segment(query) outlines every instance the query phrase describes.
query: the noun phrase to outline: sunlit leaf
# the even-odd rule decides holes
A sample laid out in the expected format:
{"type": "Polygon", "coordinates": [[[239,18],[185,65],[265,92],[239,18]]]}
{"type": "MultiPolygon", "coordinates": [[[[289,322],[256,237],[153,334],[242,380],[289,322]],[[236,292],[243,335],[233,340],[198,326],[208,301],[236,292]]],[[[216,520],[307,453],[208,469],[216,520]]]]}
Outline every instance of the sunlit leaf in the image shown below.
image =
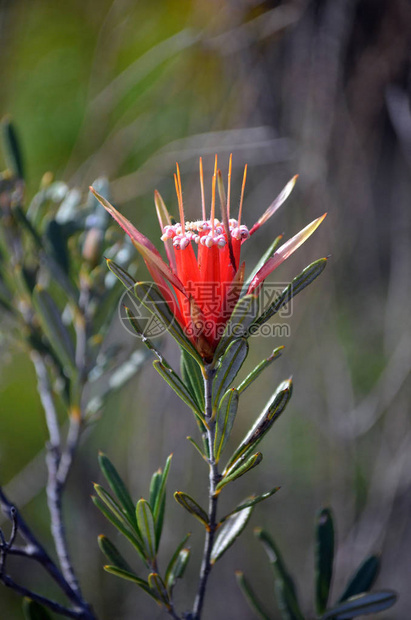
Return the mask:
{"type": "Polygon", "coordinates": [[[273,350],[272,354],[257,365],[253,370],[242,382],[237,388],[239,393],[240,394],[246,390],[260,375],[271,363],[280,357],[285,346],[280,346],[273,350]]]}
{"type": "Polygon", "coordinates": [[[98,458],[101,470],[105,477],[110,487],[116,496],[129,521],[134,527],[136,524],[135,511],[134,504],[124,483],[114,466],[106,455],[100,452],[98,458]]]}
{"type": "Polygon", "coordinates": [[[148,557],[153,560],[156,555],[156,537],[154,520],[151,508],[148,502],[142,498],[137,502],[136,511],[137,523],[144,545],[148,557]]]}
{"type": "Polygon", "coordinates": [[[225,521],[218,531],[218,533],[214,543],[211,555],[211,563],[213,564],[228,550],[245,528],[251,516],[254,507],[249,507],[234,514],[225,521]]]}
{"type": "Polygon", "coordinates": [[[246,458],[240,458],[232,472],[228,474],[224,475],[221,481],[217,484],[216,489],[217,492],[221,490],[227,484],[236,480],[243,475],[248,472],[255,467],[262,461],[263,455],[259,452],[255,454],[246,458]]]}

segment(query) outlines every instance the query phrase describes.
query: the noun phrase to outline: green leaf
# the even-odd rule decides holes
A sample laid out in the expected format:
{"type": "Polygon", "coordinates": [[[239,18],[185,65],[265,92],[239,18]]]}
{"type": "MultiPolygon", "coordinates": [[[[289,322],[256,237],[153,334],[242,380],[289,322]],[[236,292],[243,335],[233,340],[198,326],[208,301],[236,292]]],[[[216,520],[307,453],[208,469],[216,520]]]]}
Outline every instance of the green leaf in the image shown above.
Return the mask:
{"type": "Polygon", "coordinates": [[[45,238],[47,239],[48,245],[47,250],[57,264],[66,276],[69,274],[70,266],[70,256],[67,244],[67,237],[64,225],[59,224],[56,220],[52,219],[47,224],[45,232],[45,238]]]}
{"type": "Polygon", "coordinates": [[[116,496],[121,506],[131,525],[135,528],[136,522],[134,504],[124,483],[114,466],[106,455],[100,452],[98,459],[101,470],[105,477],[110,487],[116,496]]]}
{"type": "Polygon", "coordinates": [[[175,583],[176,568],[177,564],[181,561],[179,559],[181,551],[184,550],[186,543],[189,538],[191,534],[189,532],[183,539],[178,546],[175,551],[167,567],[165,574],[165,582],[168,589],[170,591],[174,585],[173,580],[175,583]]]}
{"type": "Polygon", "coordinates": [[[150,484],[149,497],[149,503],[153,511],[154,509],[155,503],[158,496],[161,485],[162,477],[162,473],[161,469],[157,470],[152,476],[150,484]]]}
{"type": "Polygon", "coordinates": [[[216,427],[214,445],[214,454],[216,462],[218,462],[221,454],[229,438],[237,412],[239,399],[238,393],[236,389],[233,388],[228,390],[222,399],[216,415],[216,427]]]}
{"type": "Polygon", "coordinates": [[[252,333],[255,326],[260,326],[270,319],[274,315],[295,296],[300,292],[321,274],[327,263],[327,258],[321,258],[309,265],[297,276],[291,282],[283,291],[277,299],[264,311],[262,315],[257,318],[252,325],[250,330],[252,333]]]}
{"type": "Polygon", "coordinates": [[[369,591],[375,582],[380,569],[380,557],[377,555],[372,555],[364,561],[349,581],[342,595],[338,602],[342,602],[352,597],[369,591]]]}
{"type": "Polygon", "coordinates": [[[257,537],[262,543],[272,565],[274,572],[276,600],[283,620],[305,620],[299,606],[296,591],[293,580],[288,572],[279,550],[271,537],[263,529],[256,529],[255,533],[257,537]]]}
{"type": "Polygon", "coordinates": [[[158,601],[158,597],[156,595],[151,589],[146,581],[127,571],[119,568],[115,566],[107,565],[103,567],[105,571],[116,576],[134,583],[140,587],[148,594],[158,601]]]}
{"type": "Polygon", "coordinates": [[[153,365],[157,371],[172,388],[175,392],[192,410],[197,418],[203,423],[202,412],[198,408],[187,388],[175,372],[158,360],[154,360],[153,365]]]}
{"type": "Polygon", "coordinates": [[[100,535],[98,538],[98,544],[102,552],[110,563],[118,568],[129,572],[134,573],[126,561],[113,543],[104,535],[100,535]]]}
{"type": "Polygon", "coordinates": [[[249,347],[247,342],[244,338],[238,340],[234,340],[228,347],[221,359],[214,378],[213,385],[213,393],[212,398],[214,411],[218,407],[221,399],[235,378],[247,356],[249,347]]]}
{"type": "Polygon", "coordinates": [[[37,602],[34,601],[28,598],[23,598],[23,611],[25,620],[51,620],[51,617],[45,608],[37,602]]]}
{"type": "Polygon", "coordinates": [[[156,537],[154,520],[151,508],[148,502],[142,498],[137,502],[136,511],[137,523],[148,557],[152,560],[154,560],[156,556],[156,537]]]}
{"type": "Polygon", "coordinates": [[[267,492],[258,496],[252,496],[246,500],[241,504],[220,520],[221,525],[225,520],[233,514],[251,506],[254,506],[275,494],[281,487],[278,486],[267,492]]]}
{"type": "Polygon", "coordinates": [[[204,385],[204,379],[200,365],[196,360],[183,349],[181,349],[181,371],[183,380],[187,387],[189,388],[200,411],[204,411],[205,406],[204,385]]]}
{"type": "Polygon", "coordinates": [[[198,452],[203,459],[207,462],[208,462],[208,458],[196,442],[191,436],[187,436],[187,440],[191,443],[198,452]]]}
{"type": "Polygon", "coordinates": [[[151,572],[148,577],[148,582],[150,587],[152,591],[162,603],[168,607],[170,603],[167,591],[164,583],[161,578],[159,574],[155,572],[151,572]]]}
{"type": "Polygon", "coordinates": [[[235,469],[243,463],[246,458],[250,455],[279,417],[286,407],[291,397],[292,391],[292,383],[291,379],[281,383],[271,399],[249,432],[239,445],[227,464],[223,473],[226,475],[231,473],[235,469]]]}
{"type": "Polygon", "coordinates": [[[237,389],[240,394],[246,390],[260,375],[270,364],[281,356],[284,346],[280,346],[273,350],[272,354],[267,358],[258,364],[254,369],[244,380],[237,389]]]}
{"type": "Polygon", "coordinates": [[[40,320],[41,324],[43,330],[65,369],[71,374],[75,372],[76,366],[74,345],[70,334],[67,328],[63,323],[60,311],[50,294],[45,290],[36,285],[33,294],[33,303],[40,320]]]}
{"type": "Polygon", "coordinates": [[[191,343],[187,338],[170,309],[164,298],[155,286],[149,282],[138,282],[134,287],[134,294],[151,314],[158,318],[170,334],[182,348],[186,350],[198,363],[202,364],[202,359],[191,343]]]}
{"type": "Polygon", "coordinates": [[[176,491],[174,494],[174,497],[178,503],[199,520],[208,528],[209,522],[208,515],[191,496],[183,492],[176,491]]]}
{"type": "Polygon", "coordinates": [[[241,459],[237,462],[236,468],[230,473],[224,476],[221,481],[217,484],[216,488],[216,492],[219,492],[224,486],[240,477],[258,465],[261,461],[263,457],[261,453],[259,452],[249,457],[241,459]]]}
{"type": "Polygon", "coordinates": [[[377,613],[386,609],[394,605],[398,597],[395,592],[388,590],[366,594],[362,594],[351,598],[327,611],[321,618],[321,620],[349,620],[354,617],[377,613]]]}
{"type": "Polygon", "coordinates": [[[182,578],[190,558],[190,548],[182,548],[179,552],[176,558],[175,562],[173,566],[169,572],[168,579],[166,582],[167,588],[170,593],[173,589],[177,580],[182,578]]]}
{"type": "Polygon", "coordinates": [[[329,596],[333,570],[334,552],[334,526],[331,511],[327,508],[321,510],[317,520],[316,533],[316,572],[316,608],[318,614],[322,614],[326,609],[329,596]]]}
{"type": "Polygon", "coordinates": [[[152,507],[155,524],[156,534],[156,549],[157,551],[160,542],[164,518],[165,511],[166,497],[166,485],[172,457],[172,453],[167,459],[165,464],[164,471],[161,475],[161,481],[159,489],[154,502],[154,505],[150,503],[152,507]]]}
{"type": "Polygon", "coordinates": [[[249,294],[244,296],[239,299],[226,326],[215,352],[214,359],[218,360],[223,354],[228,345],[235,339],[249,336],[249,328],[255,321],[259,307],[258,295],[249,294]]]}
{"type": "Polygon", "coordinates": [[[24,179],[24,173],[23,160],[18,138],[14,125],[9,117],[7,116],[1,120],[3,149],[7,166],[12,173],[19,179],[24,179]]]}
{"type": "Polygon", "coordinates": [[[127,290],[130,290],[130,292],[133,292],[133,288],[136,284],[136,281],[134,279],[127,271],[110,259],[106,259],[107,266],[110,270],[119,280],[127,290]]]}
{"type": "Polygon", "coordinates": [[[249,520],[253,510],[253,507],[249,507],[233,515],[226,520],[220,528],[214,543],[211,555],[211,563],[213,564],[228,550],[245,528],[249,520]]]}
{"type": "Polygon", "coordinates": [[[272,618],[267,614],[259,600],[257,598],[247,579],[242,571],[236,571],[235,575],[236,575],[237,582],[245,597],[248,603],[251,610],[255,612],[257,616],[263,620],[272,620],[272,618]]]}
{"type": "Polygon", "coordinates": [[[147,564],[147,560],[140,540],[134,532],[130,531],[128,522],[121,519],[121,516],[118,516],[118,512],[113,512],[113,510],[105,500],[102,501],[100,497],[91,496],[94,504],[104,515],[129,541],[137,551],[144,563],[147,564]]]}

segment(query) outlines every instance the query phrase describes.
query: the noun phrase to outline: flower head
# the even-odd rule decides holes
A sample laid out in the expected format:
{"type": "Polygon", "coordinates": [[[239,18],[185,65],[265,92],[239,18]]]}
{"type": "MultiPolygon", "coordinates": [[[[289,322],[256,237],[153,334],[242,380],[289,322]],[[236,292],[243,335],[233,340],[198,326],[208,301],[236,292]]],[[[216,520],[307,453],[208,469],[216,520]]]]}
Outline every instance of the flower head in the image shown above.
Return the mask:
{"type": "MultiPolygon", "coordinates": [[[[133,243],[142,256],[154,280],[161,288],[166,300],[178,322],[203,359],[209,361],[212,357],[243,288],[245,264],[241,262],[241,247],[275,212],[287,198],[293,189],[297,176],[293,177],[256,223],[249,230],[242,220],[242,209],[247,170],[247,165],[244,172],[239,210],[237,219],[230,217],[230,202],[232,157],[229,161],[227,197],[221,173],[217,168],[216,155],[212,185],[210,217],[206,212],[202,161],[200,157],[200,183],[202,210],[202,219],[194,221],[185,221],[181,180],[178,164],[174,177],[179,210],[179,222],[172,219],[159,193],[155,191],[155,204],[168,260],[168,265],[162,258],[156,247],[121,214],[92,188],[91,190],[106,209],[130,237],[133,243]],[[221,219],[216,218],[216,190],[219,194],[221,219]]],[[[324,219],[325,215],[318,218],[277,249],[255,274],[245,293],[257,293],[267,276],[294,252],[314,231],[324,219]]]]}

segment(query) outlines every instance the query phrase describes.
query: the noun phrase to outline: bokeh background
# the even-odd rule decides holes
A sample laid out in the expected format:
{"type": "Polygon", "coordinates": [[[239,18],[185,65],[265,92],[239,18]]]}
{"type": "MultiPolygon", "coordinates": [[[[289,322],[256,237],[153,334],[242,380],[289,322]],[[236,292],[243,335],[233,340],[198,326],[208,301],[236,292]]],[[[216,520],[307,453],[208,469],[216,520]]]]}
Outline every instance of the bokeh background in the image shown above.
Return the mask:
{"type": "MultiPolygon", "coordinates": [[[[292,573],[296,576],[307,618],[313,609],[313,521],[319,508],[331,505],[337,522],[338,552],[333,594],[336,599],[350,573],[368,553],[382,551],[383,566],[378,585],[400,592],[399,604],[380,618],[406,620],[410,610],[411,504],[411,319],[411,174],[410,52],[411,6],[407,0],[297,0],[282,1],[230,0],[65,0],[12,1],[0,3],[0,112],[12,114],[24,148],[29,197],[36,191],[45,170],[84,192],[94,178],[104,173],[111,181],[113,200],[152,240],[159,236],[152,198],[154,187],[160,190],[171,211],[176,210],[172,174],[176,160],[181,166],[187,214],[199,214],[198,155],[202,155],[209,174],[215,151],[225,172],[230,151],[234,154],[233,197],[238,201],[243,163],[249,164],[244,220],[252,225],[291,176],[299,172],[298,184],[286,205],[246,248],[246,260],[252,263],[279,231],[289,236],[327,210],[329,215],[314,236],[272,277],[275,282],[286,283],[314,258],[333,255],[321,278],[293,301],[289,338],[254,339],[250,358],[256,362],[281,343],[287,347],[282,357],[244,396],[232,442],[245,432],[279,382],[293,374],[295,391],[286,413],[263,444],[263,464],[232,486],[225,505],[279,484],[282,491],[255,510],[250,526],[235,547],[221,560],[211,578],[204,618],[252,618],[235,583],[234,569],[242,569],[275,610],[271,576],[266,556],[252,534],[252,526],[265,526],[278,541],[292,573]]],[[[184,437],[195,432],[194,421],[147,362],[139,375],[108,403],[99,422],[85,435],[67,490],[65,505],[71,549],[86,593],[102,620],[156,619],[163,616],[141,592],[103,572],[96,537],[100,532],[116,537],[89,499],[93,481],[98,480],[97,451],[104,450],[125,476],[136,499],[147,492],[149,475],[174,452],[169,489],[191,492],[202,502],[206,495],[206,469],[184,437]]],[[[43,449],[47,433],[30,363],[20,351],[2,348],[0,389],[0,480],[40,536],[50,545],[44,487],[43,449]]],[[[177,599],[188,607],[194,595],[202,545],[201,527],[169,499],[164,555],[190,529],[194,553],[188,579],[179,586],[177,599]]],[[[21,620],[21,603],[15,594],[0,588],[0,618],[21,620]]],[[[21,580],[54,595],[41,574],[21,565],[21,580]]],[[[167,339],[161,344],[176,365],[178,353],[167,339]]],[[[128,338],[120,323],[113,327],[114,338],[128,338]]]]}

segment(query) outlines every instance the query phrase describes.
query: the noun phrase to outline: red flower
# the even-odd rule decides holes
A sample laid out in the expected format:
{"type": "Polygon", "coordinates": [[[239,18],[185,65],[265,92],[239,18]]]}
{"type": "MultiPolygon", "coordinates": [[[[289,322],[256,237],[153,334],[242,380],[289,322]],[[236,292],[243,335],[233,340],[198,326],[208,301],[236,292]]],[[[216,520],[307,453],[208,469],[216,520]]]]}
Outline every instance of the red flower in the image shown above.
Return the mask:
{"type": "MultiPolygon", "coordinates": [[[[294,186],[297,176],[293,178],[250,230],[241,221],[247,166],[244,171],[238,219],[230,219],[230,188],[232,159],[230,155],[228,179],[228,193],[226,199],[221,173],[217,168],[216,155],[212,187],[212,195],[210,219],[206,218],[202,162],[200,157],[200,180],[202,207],[202,220],[185,222],[179,165],[174,176],[179,209],[180,222],[174,224],[159,193],[155,190],[155,203],[169,265],[164,261],[155,246],[143,235],[118,211],[92,188],[91,190],[105,208],[127,233],[142,256],[154,281],[161,287],[161,291],[184,332],[205,360],[211,359],[239,297],[243,286],[245,264],[240,262],[241,246],[260,226],[266,222],[288,197],[294,186]],[[217,184],[221,202],[221,221],[215,218],[215,197],[217,184]]],[[[325,214],[315,220],[278,249],[256,273],[245,293],[257,293],[267,276],[294,252],[315,230],[325,218],[325,214]]]]}

